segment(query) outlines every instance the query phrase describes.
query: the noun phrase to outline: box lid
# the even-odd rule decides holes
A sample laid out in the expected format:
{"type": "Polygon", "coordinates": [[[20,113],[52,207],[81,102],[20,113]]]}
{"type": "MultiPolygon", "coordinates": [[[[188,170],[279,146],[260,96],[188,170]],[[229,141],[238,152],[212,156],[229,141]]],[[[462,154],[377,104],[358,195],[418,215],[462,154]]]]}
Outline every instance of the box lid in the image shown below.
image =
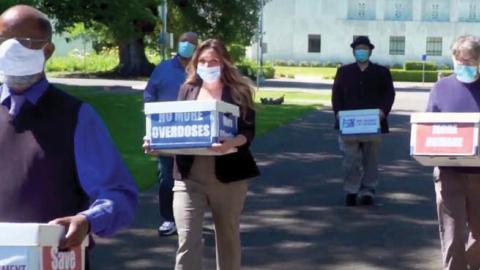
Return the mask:
{"type": "Polygon", "coordinates": [[[235,105],[225,102],[221,101],[207,100],[202,100],[200,101],[195,100],[191,101],[181,101],[159,102],[153,102],[145,103],[144,110],[145,114],[166,113],[177,113],[181,112],[202,111],[217,111],[230,113],[237,117],[239,116],[239,107],[235,105]]]}
{"type": "Polygon", "coordinates": [[[350,116],[355,116],[370,115],[375,114],[379,115],[380,114],[380,110],[378,109],[364,109],[360,110],[345,110],[339,111],[339,117],[350,116]]]}
{"type": "Polygon", "coordinates": [[[428,112],[423,113],[415,113],[411,114],[411,118],[410,122],[413,123],[480,123],[480,113],[450,113],[428,112]]]}
{"type": "MultiPolygon", "coordinates": [[[[34,223],[0,223],[0,246],[58,246],[60,240],[64,235],[64,227],[60,225],[54,225],[34,223]]],[[[84,246],[88,243],[88,236],[81,245],[84,246]]]]}

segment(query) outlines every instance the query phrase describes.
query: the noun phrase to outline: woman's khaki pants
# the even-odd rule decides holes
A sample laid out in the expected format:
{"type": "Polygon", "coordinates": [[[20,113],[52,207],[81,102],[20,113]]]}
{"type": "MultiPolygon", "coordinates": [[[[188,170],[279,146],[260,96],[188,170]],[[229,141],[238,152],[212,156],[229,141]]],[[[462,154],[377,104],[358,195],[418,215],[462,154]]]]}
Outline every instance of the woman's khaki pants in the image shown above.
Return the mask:
{"type": "Polygon", "coordinates": [[[195,160],[188,180],[176,181],[173,188],[174,194],[173,206],[175,219],[178,232],[178,245],[175,270],[202,270],[202,233],[204,214],[208,207],[211,210],[215,228],[216,258],[217,270],[239,270],[241,262],[241,248],[239,226],[239,218],[243,208],[247,190],[247,181],[243,180],[230,183],[223,183],[216,179],[215,174],[214,159],[210,157],[203,157],[197,156],[195,160]]]}

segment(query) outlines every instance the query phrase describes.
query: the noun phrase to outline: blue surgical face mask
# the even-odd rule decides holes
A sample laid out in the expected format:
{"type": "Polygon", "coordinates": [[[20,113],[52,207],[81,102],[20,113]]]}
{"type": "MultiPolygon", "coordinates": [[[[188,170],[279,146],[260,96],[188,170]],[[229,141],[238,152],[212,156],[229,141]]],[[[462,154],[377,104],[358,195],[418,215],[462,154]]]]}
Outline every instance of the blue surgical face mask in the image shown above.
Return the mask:
{"type": "Polygon", "coordinates": [[[181,57],[186,58],[191,58],[193,54],[196,47],[196,46],[186,41],[182,42],[179,42],[178,47],[178,53],[181,57]]]}
{"type": "Polygon", "coordinates": [[[461,82],[466,83],[470,83],[475,82],[478,78],[478,67],[476,66],[472,66],[460,64],[455,64],[454,67],[454,73],[456,74],[456,78],[461,82]]]}
{"type": "Polygon", "coordinates": [[[197,69],[197,73],[204,82],[209,83],[214,83],[220,80],[221,73],[221,69],[220,66],[210,67],[203,66],[198,64],[197,69]]]}
{"type": "Polygon", "coordinates": [[[355,49],[354,52],[354,54],[356,61],[361,62],[366,62],[369,58],[369,50],[363,49],[355,49]]]}

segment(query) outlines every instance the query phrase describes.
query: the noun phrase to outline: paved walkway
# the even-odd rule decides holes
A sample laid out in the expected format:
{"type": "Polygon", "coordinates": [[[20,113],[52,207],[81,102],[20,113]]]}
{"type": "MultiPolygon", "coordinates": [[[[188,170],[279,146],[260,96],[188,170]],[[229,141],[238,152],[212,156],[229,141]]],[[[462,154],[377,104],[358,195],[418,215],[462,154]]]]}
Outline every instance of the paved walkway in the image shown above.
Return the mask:
{"type": "MultiPolygon", "coordinates": [[[[333,82],[332,80],[325,80],[319,77],[297,76],[297,79],[269,79],[262,83],[262,88],[283,88],[287,89],[292,88],[307,90],[325,90],[330,89],[333,82]]],[[[96,79],[74,78],[48,78],[53,83],[80,86],[97,86],[114,88],[117,87],[130,88],[134,90],[144,90],[146,85],[146,81],[138,80],[128,80],[106,79],[96,79]]],[[[408,90],[416,91],[420,89],[423,90],[429,90],[433,84],[429,83],[395,82],[395,88],[403,91],[408,90]]]]}
{"type": "MultiPolygon", "coordinates": [[[[344,206],[340,175],[341,156],[337,149],[336,134],[331,128],[333,115],[329,110],[316,111],[291,124],[256,139],[253,150],[263,175],[251,181],[250,189],[241,223],[243,246],[243,270],[312,270],[327,269],[350,270],[406,270],[411,269],[440,270],[440,253],[434,204],[434,195],[430,168],[421,167],[409,157],[409,112],[424,109],[426,94],[424,90],[399,92],[394,114],[390,117],[393,132],[385,137],[381,151],[380,176],[382,180],[377,204],[373,207],[358,207],[348,208],[344,206]]],[[[176,244],[176,237],[158,238],[155,229],[159,223],[156,189],[142,193],[137,219],[131,228],[120,233],[114,239],[100,239],[94,253],[94,269],[106,270],[129,269],[173,269],[176,244]]],[[[204,232],[205,256],[205,269],[215,269],[214,239],[210,217],[206,220],[204,232]]]]}

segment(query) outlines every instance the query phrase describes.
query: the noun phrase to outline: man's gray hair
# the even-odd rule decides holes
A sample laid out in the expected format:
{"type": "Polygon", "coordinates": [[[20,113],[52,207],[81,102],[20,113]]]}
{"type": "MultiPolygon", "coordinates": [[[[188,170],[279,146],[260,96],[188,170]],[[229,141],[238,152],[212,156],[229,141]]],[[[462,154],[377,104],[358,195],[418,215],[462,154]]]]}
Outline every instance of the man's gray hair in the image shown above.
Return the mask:
{"type": "Polygon", "coordinates": [[[465,35],[458,37],[454,42],[451,47],[453,56],[457,56],[463,52],[470,56],[476,60],[480,60],[480,37],[471,35],[465,35]]]}

